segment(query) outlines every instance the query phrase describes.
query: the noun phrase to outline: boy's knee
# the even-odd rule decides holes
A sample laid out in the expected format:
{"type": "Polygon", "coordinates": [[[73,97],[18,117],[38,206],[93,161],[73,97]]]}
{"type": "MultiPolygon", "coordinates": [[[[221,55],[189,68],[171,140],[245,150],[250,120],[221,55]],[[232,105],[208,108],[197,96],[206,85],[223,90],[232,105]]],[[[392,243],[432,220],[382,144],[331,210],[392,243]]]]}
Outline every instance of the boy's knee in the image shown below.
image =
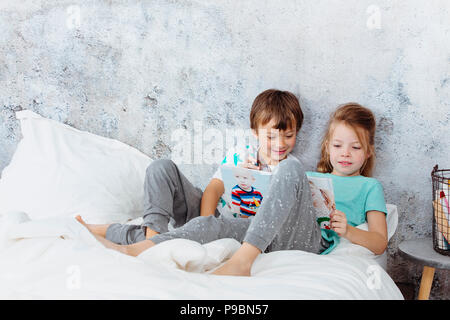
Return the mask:
{"type": "Polygon", "coordinates": [[[163,171],[167,171],[168,169],[173,168],[175,167],[175,163],[172,160],[168,159],[156,159],[158,160],[153,160],[148,166],[146,170],[147,175],[151,173],[163,171]]]}

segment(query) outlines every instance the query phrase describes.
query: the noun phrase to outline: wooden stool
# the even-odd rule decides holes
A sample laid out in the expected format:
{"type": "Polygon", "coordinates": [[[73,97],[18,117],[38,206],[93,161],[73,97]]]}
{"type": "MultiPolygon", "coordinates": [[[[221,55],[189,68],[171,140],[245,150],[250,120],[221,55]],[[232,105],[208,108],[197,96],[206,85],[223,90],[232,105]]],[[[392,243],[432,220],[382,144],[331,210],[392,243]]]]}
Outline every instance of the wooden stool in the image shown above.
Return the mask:
{"type": "Polygon", "coordinates": [[[404,257],[417,263],[424,265],[422,275],[418,296],[418,300],[428,300],[435,272],[435,268],[449,270],[450,268],[450,257],[437,253],[433,248],[433,243],[431,238],[422,239],[403,241],[399,246],[399,253],[404,257]]]}

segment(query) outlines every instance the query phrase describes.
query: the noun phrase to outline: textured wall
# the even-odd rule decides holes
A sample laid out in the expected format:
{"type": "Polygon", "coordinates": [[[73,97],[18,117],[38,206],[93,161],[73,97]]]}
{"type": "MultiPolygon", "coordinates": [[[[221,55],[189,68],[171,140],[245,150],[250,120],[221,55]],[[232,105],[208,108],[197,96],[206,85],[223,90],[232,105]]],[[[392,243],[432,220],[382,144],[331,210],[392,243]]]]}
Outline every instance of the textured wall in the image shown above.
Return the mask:
{"type": "MultiPolygon", "coordinates": [[[[397,247],[401,240],[431,235],[430,174],[433,165],[450,168],[450,4],[449,0],[368,1],[364,0],[320,1],[295,0],[277,1],[136,1],[12,1],[0,0],[0,170],[8,164],[20,138],[19,126],[14,117],[15,110],[28,109],[84,130],[123,141],[155,158],[170,157],[175,144],[170,133],[179,128],[193,129],[195,123],[204,129],[248,128],[248,114],[253,99],[261,91],[272,87],[293,91],[300,99],[307,120],[300,134],[297,153],[311,169],[317,160],[319,139],[329,114],[339,102],[356,101],[371,107],[379,120],[376,147],[378,159],[375,175],[384,184],[387,201],[399,205],[399,229],[389,245],[389,272],[395,281],[419,284],[420,269],[397,255],[397,247]]],[[[195,184],[205,187],[215,167],[197,161],[195,165],[183,164],[182,169],[195,184]]],[[[449,299],[450,286],[448,273],[437,270],[431,296],[435,299],[449,299]]]]}

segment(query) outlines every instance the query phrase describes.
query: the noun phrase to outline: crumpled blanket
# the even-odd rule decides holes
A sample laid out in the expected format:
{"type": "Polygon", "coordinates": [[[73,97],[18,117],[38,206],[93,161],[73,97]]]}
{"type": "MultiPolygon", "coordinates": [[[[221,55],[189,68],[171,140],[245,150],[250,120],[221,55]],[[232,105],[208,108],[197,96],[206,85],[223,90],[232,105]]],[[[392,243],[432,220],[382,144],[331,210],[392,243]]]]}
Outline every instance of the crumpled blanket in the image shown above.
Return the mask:
{"type": "Polygon", "coordinates": [[[280,251],[260,255],[252,266],[251,277],[218,276],[209,274],[225,262],[241,246],[235,239],[222,239],[203,245],[186,239],[177,239],[165,242],[146,250],[137,257],[131,257],[105,247],[83,226],[73,218],[51,218],[43,220],[30,220],[25,213],[13,212],[0,217],[0,298],[7,299],[288,299],[403,299],[401,293],[387,273],[368,255],[351,254],[344,244],[335,254],[323,256],[296,250],[280,251]]]}

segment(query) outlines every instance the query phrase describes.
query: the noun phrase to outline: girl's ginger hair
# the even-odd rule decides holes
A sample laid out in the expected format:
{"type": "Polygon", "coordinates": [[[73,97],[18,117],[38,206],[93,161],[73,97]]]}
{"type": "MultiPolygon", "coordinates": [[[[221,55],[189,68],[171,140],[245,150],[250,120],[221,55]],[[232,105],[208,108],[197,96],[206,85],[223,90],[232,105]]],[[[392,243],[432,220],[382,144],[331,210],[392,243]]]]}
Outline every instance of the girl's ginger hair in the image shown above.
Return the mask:
{"type": "Polygon", "coordinates": [[[336,111],[332,114],[328,123],[327,129],[321,144],[321,156],[317,166],[317,171],[324,173],[331,173],[333,170],[330,160],[329,147],[330,141],[334,130],[337,124],[343,124],[354,129],[357,136],[364,150],[366,155],[369,154],[368,158],[364,163],[360,170],[360,174],[367,177],[371,177],[375,164],[375,154],[374,141],[376,125],[376,120],[371,110],[357,103],[351,102],[338,106],[336,111]]]}

